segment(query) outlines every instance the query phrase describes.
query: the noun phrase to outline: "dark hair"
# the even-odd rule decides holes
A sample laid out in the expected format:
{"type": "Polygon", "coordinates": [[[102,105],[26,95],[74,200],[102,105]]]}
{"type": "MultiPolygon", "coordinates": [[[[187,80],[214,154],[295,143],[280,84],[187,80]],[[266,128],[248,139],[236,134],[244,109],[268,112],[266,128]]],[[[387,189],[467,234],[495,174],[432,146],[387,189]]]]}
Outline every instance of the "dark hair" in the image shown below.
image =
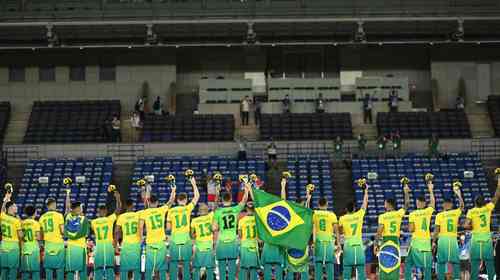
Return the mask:
{"type": "Polygon", "coordinates": [[[346,208],[347,212],[354,212],[356,208],[356,204],[355,201],[351,201],[347,203],[346,208]]]}
{"type": "Polygon", "coordinates": [[[77,201],[73,202],[71,204],[71,209],[73,210],[81,206],[81,202],[77,201]]]}
{"type": "Polygon", "coordinates": [[[24,214],[29,217],[33,216],[34,215],[36,211],[35,207],[31,205],[27,205],[24,209],[24,214]]]}
{"type": "Polygon", "coordinates": [[[5,205],[7,212],[9,208],[15,204],[13,201],[8,201],[5,205]]]}
{"type": "Polygon", "coordinates": [[[126,199],[125,203],[126,207],[133,207],[134,205],[134,201],[132,199],[128,198],[129,199],[126,199]]]}
{"type": "Polygon", "coordinates": [[[417,198],[417,201],[423,202],[426,202],[425,196],[424,195],[421,195],[417,196],[416,200],[417,198]]]}
{"type": "Polygon", "coordinates": [[[99,207],[98,205],[98,210],[101,211],[102,211],[106,210],[107,212],[107,206],[105,205],[100,205],[99,207]]]}
{"type": "Polygon", "coordinates": [[[328,202],[326,198],[322,197],[321,197],[318,202],[319,206],[322,207],[326,206],[328,202]]]}
{"type": "Polygon", "coordinates": [[[151,203],[155,203],[158,202],[158,199],[156,195],[151,195],[149,199],[150,204],[151,203]]]}
{"type": "Polygon", "coordinates": [[[56,199],[52,197],[48,198],[46,201],[46,205],[49,206],[54,203],[56,203],[56,199]]]}
{"type": "Polygon", "coordinates": [[[394,209],[396,206],[396,202],[394,198],[390,197],[391,198],[387,198],[385,199],[386,203],[390,204],[394,209]]]}
{"type": "Polygon", "coordinates": [[[482,207],[486,205],[486,203],[483,195],[477,195],[474,200],[474,202],[477,208],[478,207],[482,207]]]}
{"type": "Polygon", "coordinates": [[[186,200],[187,198],[187,194],[184,192],[180,193],[177,195],[177,200],[179,201],[186,200]]]}
{"type": "Polygon", "coordinates": [[[232,199],[231,194],[228,192],[223,192],[221,198],[222,196],[222,200],[225,202],[230,202],[232,199]]]}
{"type": "Polygon", "coordinates": [[[453,203],[453,198],[450,196],[446,196],[443,198],[443,202],[446,203],[453,203]]]}

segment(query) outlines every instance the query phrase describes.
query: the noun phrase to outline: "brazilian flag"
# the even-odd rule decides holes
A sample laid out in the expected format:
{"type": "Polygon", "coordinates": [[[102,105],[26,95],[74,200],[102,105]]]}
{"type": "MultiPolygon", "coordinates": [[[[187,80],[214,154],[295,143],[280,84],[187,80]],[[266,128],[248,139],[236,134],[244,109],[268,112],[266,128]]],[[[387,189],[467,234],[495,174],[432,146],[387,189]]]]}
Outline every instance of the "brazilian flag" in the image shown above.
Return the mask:
{"type": "Polygon", "coordinates": [[[290,249],[306,250],[312,231],[312,219],[313,211],[299,204],[281,199],[281,198],[253,188],[256,217],[256,223],[257,233],[260,239],[270,244],[290,249]]]}
{"type": "Polygon", "coordinates": [[[70,213],[66,216],[64,229],[65,237],[71,240],[76,240],[85,237],[87,237],[90,231],[90,223],[88,219],[84,216],[75,216],[70,213]]]}
{"type": "Polygon", "coordinates": [[[392,241],[386,241],[381,247],[379,251],[379,266],[382,271],[386,273],[390,273],[399,268],[400,266],[400,249],[398,244],[392,241]]]}

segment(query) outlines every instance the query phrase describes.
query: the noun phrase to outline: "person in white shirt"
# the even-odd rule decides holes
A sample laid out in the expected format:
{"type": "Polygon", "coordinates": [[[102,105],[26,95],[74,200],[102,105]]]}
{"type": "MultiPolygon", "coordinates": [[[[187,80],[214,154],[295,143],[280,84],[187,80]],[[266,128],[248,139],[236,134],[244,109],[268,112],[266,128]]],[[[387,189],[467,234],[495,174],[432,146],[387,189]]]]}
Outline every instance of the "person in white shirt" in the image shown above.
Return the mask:
{"type": "Polygon", "coordinates": [[[322,93],[319,93],[318,98],[316,101],[316,112],[319,113],[324,113],[325,111],[325,99],[324,101],[322,93]]]}
{"type": "Polygon", "coordinates": [[[111,130],[112,142],[121,142],[121,123],[117,115],[115,115],[112,120],[111,123],[111,130]]]}
{"type": "Polygon", "coordinates": [[[132,130],[132,137],[134,142],[138,141],[139,130],[140,130],[142,126],[141,124],[141,120],[137,112],[133,112],[131,117],[130,119],[132,130]]]}
{"type": "Polygon", "coordinates": [[[240,106],[241,113],[242,125],[245,126],[249,124],[249,114],[251,101],[249,97],[250,96],[245,96],[242,100],[240,106]]]}
{"type": "Polygon", "coordinates": [[[267,150],[268,157],[270,161],[276,161],[277,159],[277,148],[273,140],[271,138],[271,143],[268,145],[267,150]]]}

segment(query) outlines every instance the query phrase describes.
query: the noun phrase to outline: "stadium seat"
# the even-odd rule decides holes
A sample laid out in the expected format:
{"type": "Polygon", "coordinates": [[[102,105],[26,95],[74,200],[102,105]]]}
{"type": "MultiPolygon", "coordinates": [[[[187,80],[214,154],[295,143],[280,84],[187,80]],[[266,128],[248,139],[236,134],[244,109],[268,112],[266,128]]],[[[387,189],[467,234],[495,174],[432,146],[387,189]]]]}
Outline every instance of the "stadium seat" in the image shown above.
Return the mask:
{"type": "Polygon", "coordinates": [[[11,110],[11,106],[9,102],[0,102],[0,144],[3,143],[4,138],[8,123],[9,123],[11,110]]]}

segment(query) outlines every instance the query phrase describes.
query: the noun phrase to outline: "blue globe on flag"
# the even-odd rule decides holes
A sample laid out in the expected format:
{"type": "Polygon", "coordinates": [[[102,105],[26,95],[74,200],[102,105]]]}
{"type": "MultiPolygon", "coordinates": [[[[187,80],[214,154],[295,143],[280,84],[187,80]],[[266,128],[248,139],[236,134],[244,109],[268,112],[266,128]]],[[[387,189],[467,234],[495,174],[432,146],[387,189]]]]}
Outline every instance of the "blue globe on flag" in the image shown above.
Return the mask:
{"type": "Polygon", "coordinates": [[[298,259],[304,256],[305,255],[305,251],[297,249],[296,249],[293,248],[288,250],[288,255],[296,259],[298,259]]]}
{"type": "Polygon", "coordinates": [[[269,212],[267,216],[267,223],[269,227],[270,228],[275,231],[280,231],[286,228],[289,224],[291,220],[291,215],[288,209],[282,206],[278,205],[278,206],[273,207],[269,212]]]}
{"type": "Polygon", "coordinates": [[[391,242],[386,242],[380,249],[378,259],[379,257],[379,265],[382,270],[387,273],[389,273],[393,271],[400,266],[400,256],[399,247],[396,243],[389,241],[391,242]]]}

